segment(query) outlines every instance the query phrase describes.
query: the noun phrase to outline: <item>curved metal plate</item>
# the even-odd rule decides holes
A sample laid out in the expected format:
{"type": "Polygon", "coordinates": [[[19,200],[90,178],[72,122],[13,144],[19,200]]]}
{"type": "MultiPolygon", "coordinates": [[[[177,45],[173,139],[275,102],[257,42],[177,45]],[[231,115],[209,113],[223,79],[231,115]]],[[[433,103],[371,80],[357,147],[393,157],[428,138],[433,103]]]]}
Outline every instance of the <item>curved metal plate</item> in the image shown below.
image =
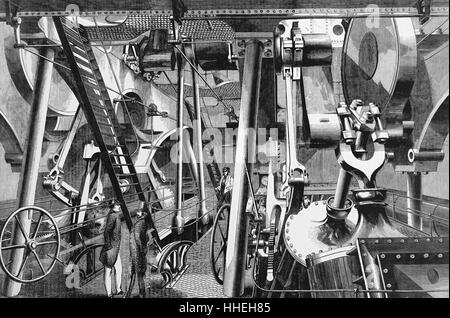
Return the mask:
{"type": "Polygon", "coordinates": [[[337,226],[327,222],[326,201],[317,201],[296,215],[291,215],[287,221],[284,230],[284,238],[287,249],[294,258],[303,265],[306,266],[306,260],[307,256],[313,253],[319,253],[344,246],[351,242],[353,232],[358,221],[358,212],[354,207],[349,214],[345,223],[345,230],[344,223],[337,226]]]}
{"type": "Polygon", "coordinates": [[[372,102],[379,106],[381,111],[389,117],[393,116],[397,119],[401,119],[404,104],[408,99],[416,77],[417,55],[416,41],[413,23],[410,18],[378,18],[364,19],[353,19],[349,26],[346,39],[344,44],[341,71],[343,84],[343,93],[348,104],[355,99],[360,99],[367,103],[372,102]]]}

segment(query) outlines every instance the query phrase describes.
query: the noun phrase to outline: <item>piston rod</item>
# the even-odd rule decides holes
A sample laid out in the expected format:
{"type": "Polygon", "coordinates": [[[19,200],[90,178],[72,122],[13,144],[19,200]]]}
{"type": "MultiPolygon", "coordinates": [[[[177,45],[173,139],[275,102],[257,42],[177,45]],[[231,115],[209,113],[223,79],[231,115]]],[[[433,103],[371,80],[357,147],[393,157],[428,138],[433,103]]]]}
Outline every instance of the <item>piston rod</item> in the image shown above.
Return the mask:
{"type": "Polygon", "coordinates": [[[407,173],[407,211],[410,212],[407,216],[407,221],[408,225],[420,230],[423,228],[422,219],[418,214],[421,210],[422,192],[422,177],[420,173],[407,173]]]}
{"type": "MultiPolygon", "coordinates": [[[[248,235],[247,231],[246,200],[248,192],[248,181],[246,175],[246,166],[249,158],[249,154],[256,155],[256,134],[249,134],[250,129],[254,131],[257,127],[257,123],[259,100],[263,46],[261,42],[256,40],[252,40],[247,43],[244,64],[241,101],[240,109],[234,173],[234,181],[232,193],[229,223],[227,247],[225,261],[224,284],[224,295],[231,297],[236,297],[242,295],[244,291],[244,283],[248,235]]],[[[251,166],[247,169],[251,176],[251,166]]]]}

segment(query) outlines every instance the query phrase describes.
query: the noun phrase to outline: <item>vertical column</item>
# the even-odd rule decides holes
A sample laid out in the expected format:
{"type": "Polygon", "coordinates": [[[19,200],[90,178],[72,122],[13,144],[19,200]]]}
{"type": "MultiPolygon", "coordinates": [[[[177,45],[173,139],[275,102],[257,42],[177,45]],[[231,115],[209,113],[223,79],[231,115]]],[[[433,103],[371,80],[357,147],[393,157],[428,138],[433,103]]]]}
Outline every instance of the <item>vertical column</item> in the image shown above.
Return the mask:
{"type": "Polygon", "coordinates": [[[342,168],[340,168],[340,170],[336,187],[335,195],[333,204],[335,208],[339,208],[339,209],[343,208],[345,203],[349,188],[352,177],[353,176],[342,168]]]}
{"type": "MultiPolygon", "coordinates": [[[[200,101],[200,97],[198,81],[198,76],[193,66],[191,70],[192,77],[193,93],[193,97],[195,109],[195,113],[196,117],[194,123],[194,143],[196,155],[197,159],[198,175],[199,199],[200,203],[199,210],[199,217],[202,216],[202,222],[205,226],[209,221],[209,217],[207,213],[205,198],[206,198],[205,191],[204,166],[202,143],[202,122],[200,101]]],[[[195,59],[191,59],[192,65],[196,65],[195,59]]]]}
{"type": "Polygon", "coordinates": [[[424,229],[422,219],[420,215],[417,214],[421,212],[422,192],[422,177],[420,173],[416,172],[407,173],[407,189],[406,193],[407,197],[407,208],[408,212],[407,217],[407,224],[420,230],[424,229]]]}
{"type": "MultiPolygon", "coordinates": [[[[239,122],[234,174],[234,181],[232,193],[230,217],[229,222],[228,237],[224,276],[224,294],[230,297],[236,297],[242,295],[244,289],[245,269],[247,246],[247,218],[245,210],[248,193],[248,182],[246,174],[246,166],[248,163],[248,154],[254,156],[256,153],[256,134],[259,103],[259,96],[263,47],[262,43],[256,40],[252,40],[247,43],[245,57],[243,75],[239,122]]],[[[249,165],[249,174],[251,175],[251,165],[249,165]]]]}
{"type": "Polygon", "coordinates": [[[178,234],[181,234],[183,232],[184,220],[182,209],[182,202],[183,180],[183,159],[184,137],[183,123],[184,115],[184,75],[185,63],[181,55],[177,53],[177,57],[178,81],[178,94],[177,98],[178,106],[178,115],[177,119],[178,129],[178,147],[177,168],[176,191],[176,209],[174,219],[174,225],[177,229],[178,234]]]}
{"type": "MultiPolygon", "coordinates": [[[[32,105],[30,123],[27,135],[27,143],[22,164],[21,178],[18,195],[18,207],[30,206],[34,204],[38,176],[39,166],[42,150],[42,146],[45,129],[46,118],[50,91],[53,66],[54,52],[52,49],[47,49],[42,53],[49,61],[41,59],[38,66],[33,103],[32,105]]],[[[6,296],[11,297],[16,296],[20,292],[21,284],[6,277],[4,287],[4,292],[6,296]]],[[[18,272],[23,259],[24,249],[15,249],[11,256],[11,272],[14,274],[18,272]]],[[[18,216],[27,234],[30,230],[31,222],[26,211],[18,216]]],[[[15,229],[13,235],[13,245],[24,244],[24,239],[20,232],[15,229]]]]}

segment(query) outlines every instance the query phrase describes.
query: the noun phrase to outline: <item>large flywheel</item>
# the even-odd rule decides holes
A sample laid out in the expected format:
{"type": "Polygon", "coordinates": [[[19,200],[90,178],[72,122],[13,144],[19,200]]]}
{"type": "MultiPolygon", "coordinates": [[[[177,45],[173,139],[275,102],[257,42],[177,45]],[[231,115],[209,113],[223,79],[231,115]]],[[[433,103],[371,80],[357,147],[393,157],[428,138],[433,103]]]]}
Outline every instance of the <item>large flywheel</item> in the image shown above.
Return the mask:
{"type": "Polygon", "coordinates": [[[343,92],[348,106],[355,99],[372,102],[380,107],[381,112],[387,115],[401,116],[404,104],[408,98],[416,77],[417,53],[416,36],[411,18],[383,18],[375,17],[370,19],[355,18],[350,23],[344,45],[342,59],[342,73],[343,92]]]}
{"type": "Polygon", "coordinates": [[[46,277],[52,270],[58,258],[60,247],[60,235],[58,227],[55,220],[50,213],[39,207],[30,206],[18,209],[7,218],[0,232],[0,264],[4,272],[13,280],[20,283],[31,283],[36,282],[46,277]],[[10,261],[12,253],[21,256],[18,268],[12,268],[13,262],[10,261]],[[22,220],[26,218],[31,223],[28,232],[22,220]],[[14,240],[13,233],[16,232],[18,237],[17,243],[13,243],[14,240]],[[18,231],[13,231],[14,227],[17,227],[18,231]]]}

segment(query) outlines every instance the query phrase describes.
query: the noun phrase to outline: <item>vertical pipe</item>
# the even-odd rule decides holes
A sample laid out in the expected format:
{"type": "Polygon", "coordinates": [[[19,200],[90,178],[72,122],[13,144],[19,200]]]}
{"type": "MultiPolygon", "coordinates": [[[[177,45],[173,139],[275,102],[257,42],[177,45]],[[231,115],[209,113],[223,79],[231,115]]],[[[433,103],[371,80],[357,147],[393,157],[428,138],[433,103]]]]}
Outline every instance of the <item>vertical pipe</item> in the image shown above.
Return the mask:
{"type": "Polygon", "coordinates": [[[407,173],[407,210],[411,212],[407,214],[407,224],[420,230],[424,229],[423,226],[422,218],[417,214],[421,212],[422,192],[422,177],[420,173],[415,172],[411,173],[407,173]]]}
{"type": "Polygon", "coordinates": [[[184,155],[183,157],[185,162],[189,163],[189,168],[192,176],[197,186],[198,186],[198,181],[199,177],[198,173],[197,160],[192,146],[190,142],[190,138],[185,138],[190,134],[186,133],[184,137],[184,144],[183,142],[184,148],[184,155]]]}
{"type": "Polygon", "coordinates": [[[178,146],[177,169],[176,192],[176,208],[174,220],[174,225],[177,229],[178,234],[181,234],[183,231],[184,219],[182,211],[182,201],[183,179],[183,158],[184,136],[183,122],[184,116],[184,73],[185,63],[183,59],[180,54],[177,54],[178,64],[178,94],[177,98],[178,106],[178,115],[177,119],[178,129],[178,146]]]}
{"type": "Polygon", "coordinates": [[[346,200],[347,195],[349,190],[351,179],[352,178],[351,174],[346,171],[342,168],[340,168],[340,170],[336,187],[334,199],[333,203],[335,208],[339,208],[339,209],[343,208],[346,200]]]}
{"type": "MultiPolygon", "coordinates": [[[[205,191],[204,167],[203,163],[202,134],[202,122],[200,101],[200,97],[198,81],[198,76],[193,67],[191,67],[192,80],[193,90],[193,98],[194,102],[196,119],[194,122],[194,142],[197,159],[198,174],[199,201],[200,201],[199,212],[199,217],[202,217],[202,222],[205,226],[209,221],[209,217],[207,213],[205,198],[206,198],[205,191]]],[[[197,65],[193,58],[191,61],[193,65],[197,65]]]]}
{"type": "MultiPolygon", "coordinates": [[[[262,43],[256,40],[252,40],[247,43],[245,57],[243,75],[239,122],[234,173],[234,182],[232,192],[225,266],[224,285],[224,294],[230,297],[236,297],[242,295],[244,290],[245,269],[248,233],[247,232],[247,216],[245,210],[248,193],[248,182],[246,174],[246,167],[248,160],[248,154],[255,155],[256,145],[256,133],[258,112],[261,71],[263,47],[262,43]]],[[[248,169],[250,175],[252,169],[248,169]]]]}
{"type": "MultiPolygon", "coordinates": [[[[30,123],[27,135],[27,144],[23,158],[20,185],[18,195],[18,207],[21,207],[34,205],[37,182],[44,135],[49,96],[50,92],[53,66],[54,52],[52,49],[47,49],[41,54],[49,60],[40,59],[38,69],[33,102],[31,112],[30,123]]],[[[11,297],[18,295],[20,291],[21,284],[6,277],[4,287],[4,292],[6,296],[11,297]]],[[[14,274],[18,272],[23,258],[24,249],[15,249],[11,255],[11,272],[14,274]]],[[[28,213],[25,212],[18,216],[23,226],[26,233],[29,233],[31,224],[28,213]]],[[[24,239],[19,231],[14,230],[13,237],[13,245],[24,244],[24,239]]]]}

